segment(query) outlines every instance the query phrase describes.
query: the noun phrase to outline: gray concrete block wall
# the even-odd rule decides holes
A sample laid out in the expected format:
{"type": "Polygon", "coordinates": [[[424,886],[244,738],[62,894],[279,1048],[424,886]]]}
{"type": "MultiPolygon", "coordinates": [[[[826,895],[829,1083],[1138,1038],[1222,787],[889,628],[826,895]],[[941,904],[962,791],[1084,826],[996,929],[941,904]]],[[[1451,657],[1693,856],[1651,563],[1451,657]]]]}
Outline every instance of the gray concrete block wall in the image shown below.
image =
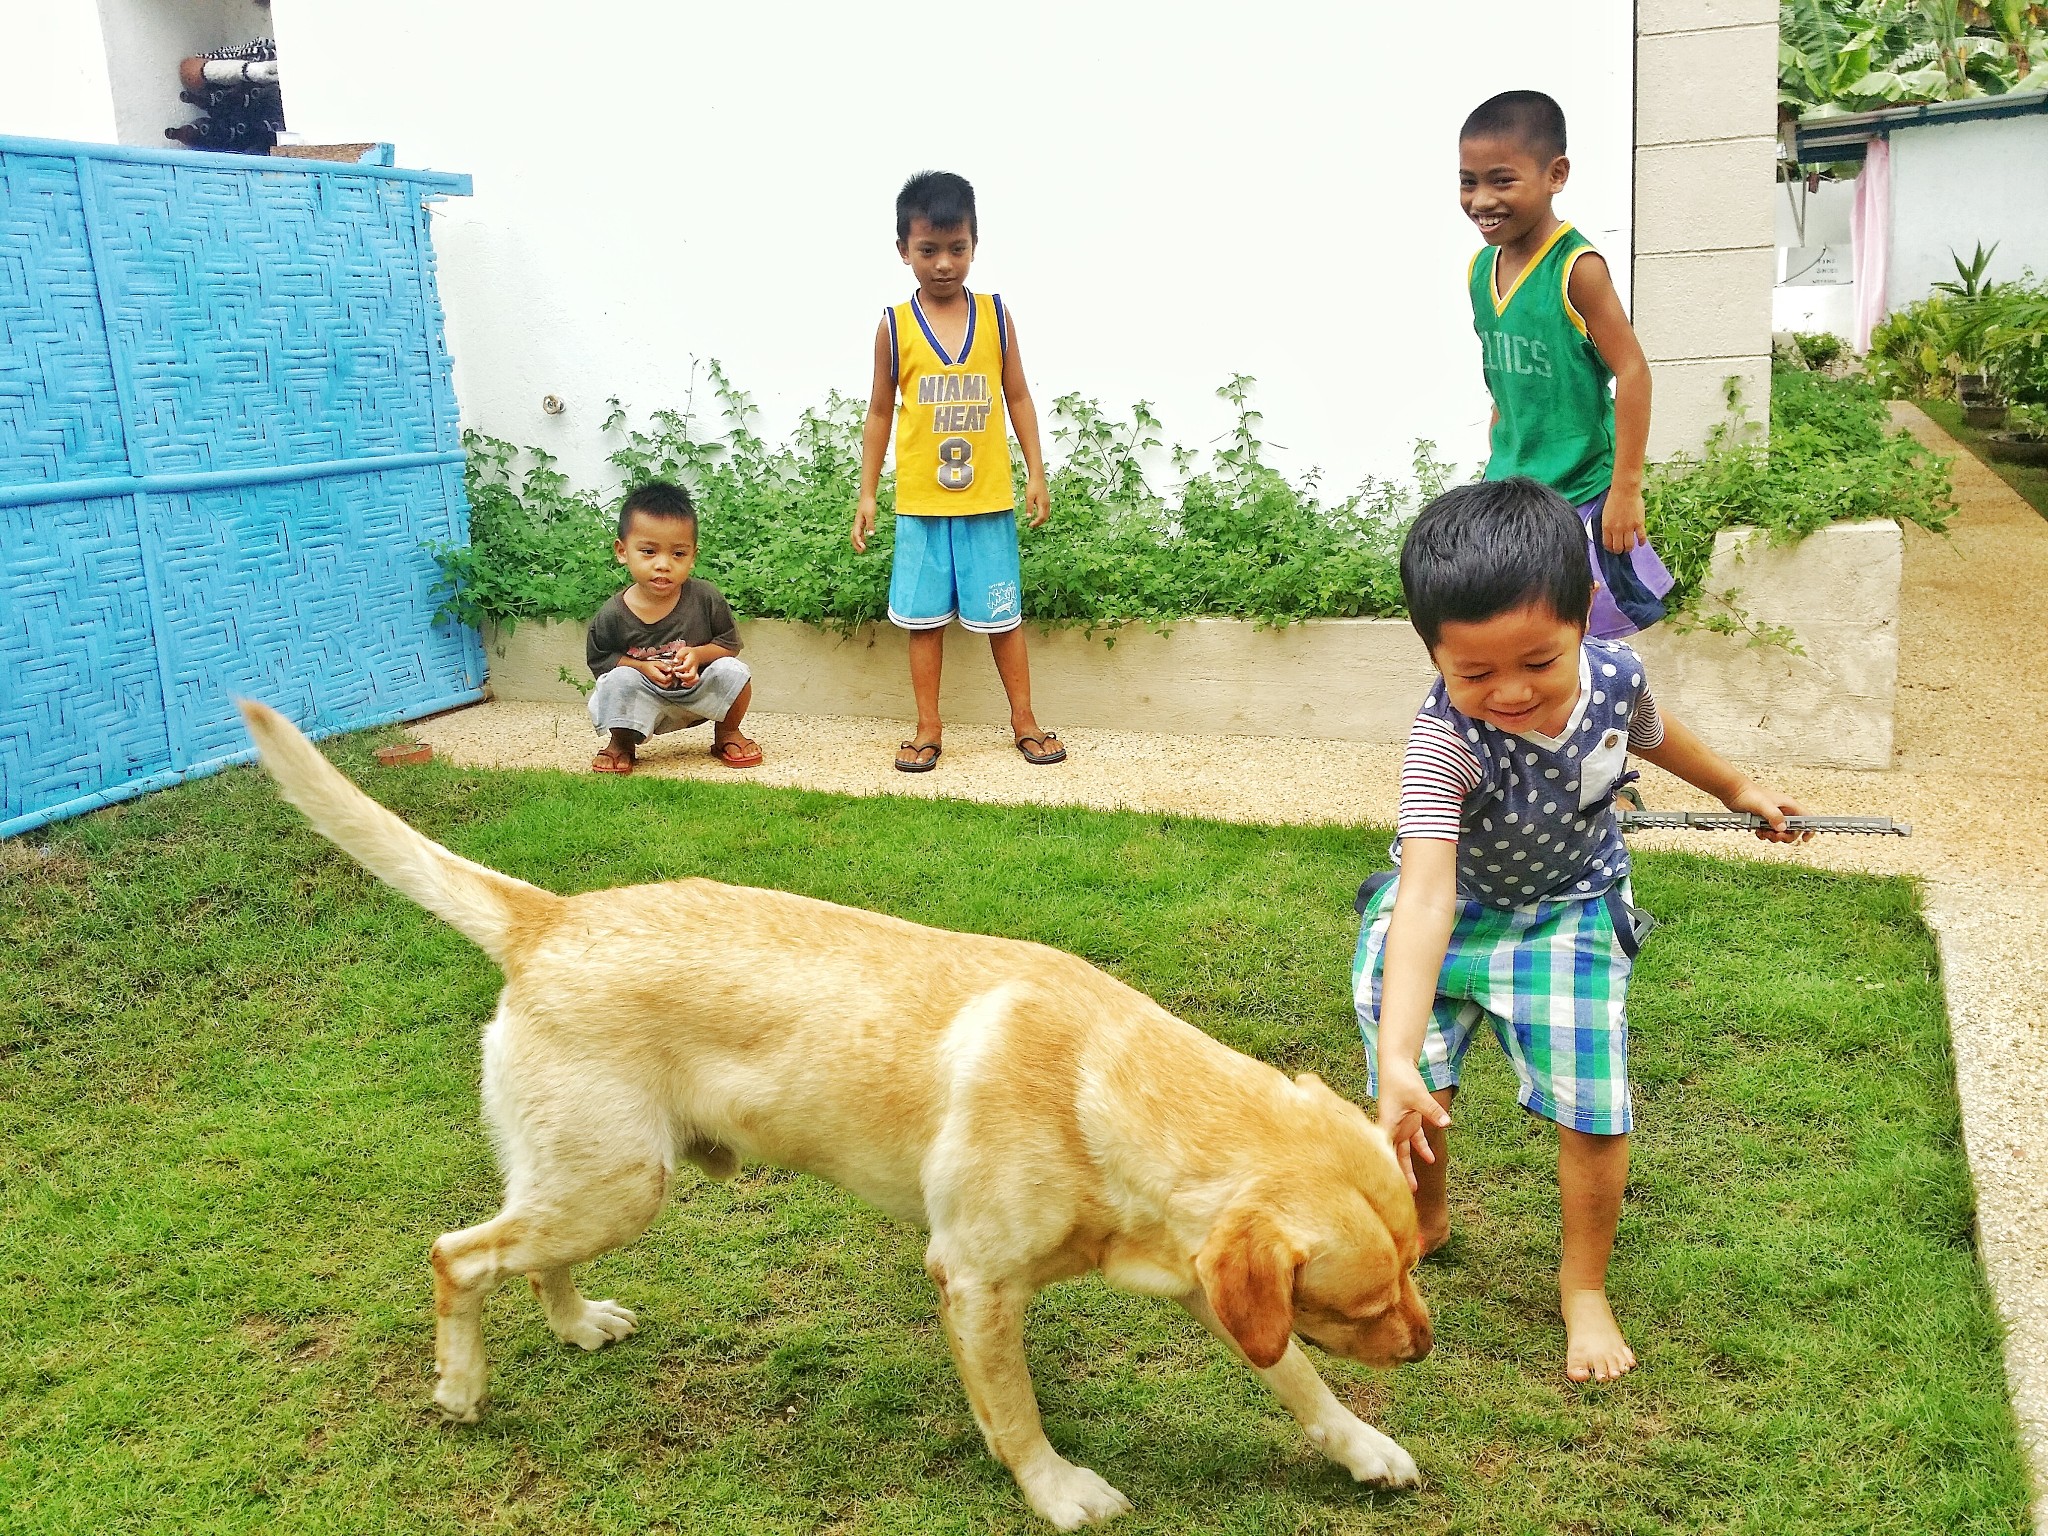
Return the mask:
{"type": "Polygon", "coordinates": [[[1653,408],[1649,452],[1653,461],[1698,450],[1711,428],[1727,416],[1726,380],[1738,378],[1753,422],[1768,420],[1771,291],[1776,269],[1771,197],[1774,193],[1777,0],[1638,0],[1633,321],[1653,370],[1653,408]]]}

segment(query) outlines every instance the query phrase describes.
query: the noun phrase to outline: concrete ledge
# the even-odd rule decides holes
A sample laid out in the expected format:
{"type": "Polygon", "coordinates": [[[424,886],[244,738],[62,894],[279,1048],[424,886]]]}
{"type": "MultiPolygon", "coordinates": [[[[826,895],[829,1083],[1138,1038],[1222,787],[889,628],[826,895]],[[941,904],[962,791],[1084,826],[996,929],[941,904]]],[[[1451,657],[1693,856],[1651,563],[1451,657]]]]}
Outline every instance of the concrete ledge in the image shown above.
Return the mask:
{"type": "MultiPolygon", "coordinates": [[[[1702,631],[1655,630],[1637,639],[1660,701],[1736,762],[1863,768],[1890,767],[1902,540],[1896,524],[1884,522],[1830,527],[1795,546],[1774,549],[1752,531],[1725,533],[1718,539],[1709,590],[1738,589],[1738,605],[1750,623],[1790,627],[1806,655],[1702,631]]],[[[1403,620],[1327,620],[1267,631],[1237,620],[1183,620],[1161,634],[1133,625],[1118,631],[1032,630],[1033,703],[1047,723],[1179,734],[1289,736],[1399,744],[1433,673],[1413,629],[1403,620]]],[[[910,718],[905,636],[890,626],[868,626],[849,636],[790,621],[751,621],[742,626],[745,656],[755,674],[755,707],[771,712],[910,718]]],[[[575,702],[582,696],[560,673],[587,682],[580,623],[531,623],[485,635],[491,690],[499,699],[575,702]]],[[[963,723],[1004,723],[1008,710],[981,641],[957,631],[950,636],[942,704],[947,719],[963,723]]]]}

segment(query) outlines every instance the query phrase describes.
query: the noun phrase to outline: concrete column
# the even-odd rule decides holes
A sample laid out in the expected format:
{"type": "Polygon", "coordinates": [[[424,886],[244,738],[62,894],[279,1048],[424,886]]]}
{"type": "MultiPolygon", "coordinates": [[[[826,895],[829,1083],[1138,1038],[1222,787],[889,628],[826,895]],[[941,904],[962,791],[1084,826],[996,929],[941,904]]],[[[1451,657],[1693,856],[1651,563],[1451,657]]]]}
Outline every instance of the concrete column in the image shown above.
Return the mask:
{"type": "Polygon", "coordinates": [[[1767,423],[1772,292],[1775,276],[1773,213],[1777,29],[1777,0],[1638,0],[1633,321],[1652,368],[1654,394],[1649,454],[1652,461],[1699,449],[1711,427],[1726,416],[1725,380],[1737,377],[1752,420],[1767,423]]]}

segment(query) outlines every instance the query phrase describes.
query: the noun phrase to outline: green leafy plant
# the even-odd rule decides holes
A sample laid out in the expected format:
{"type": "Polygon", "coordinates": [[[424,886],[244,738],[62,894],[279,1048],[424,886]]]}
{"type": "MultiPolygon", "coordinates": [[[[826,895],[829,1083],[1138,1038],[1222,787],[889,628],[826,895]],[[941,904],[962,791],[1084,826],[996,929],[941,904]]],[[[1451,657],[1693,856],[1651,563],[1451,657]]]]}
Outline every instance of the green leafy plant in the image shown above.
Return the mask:
{"type": "Polygon", "coordinates": [[[1809,369],[1826,369],[1840,360],[1845,350],[1845,345],[1841,338],[1829,332],[1796,332],[1792,339],[1801,359],[1809,369]]]}
{"type": "Polygon", "coordinates": [[[1171,498],[1152,491],[1142,460],[1162,450],[1157,420],[1142,402],[1127,423],[1112,418],[1094,402],[1070,394],[1053,403],[1053,441],[1070,450],[1048,477],[1054,515],[1046,527],[1028,536],[1024,548],[1025,610],[1037,619],[1101,625],[1219,615],[1278,625],[1309,618],[1399,614],[1399,540],[1412,513],[1443,488],[1451,469],[1428,442],[1416,443],[1409,482],[1368,480],[1348,497],[1327,503],[1316,494],[1314,472],[1294,482],[1265,462],[1250,378],[1236,375],[1216,392],[1236,409],[1235,421],[1207,471],[1190,473],[1195,456],[1182,446],[1163,450],[1182,485],[1171,498]]]}
{"type": "Polygon", "coordinates": [[[1973,299],[1995,287],[1985,276],[1991,256],[1996,252],[1998,241],[1987,248],[1979,240],[1975,247],[1973,256],[1967,263],[1951,248],[1950,255],[1958,277],[1953,281],[1937,281],[1931,285],[1933,289],[1967,299],[1973,299]]]}
{"type": "Polygon", "coordinates": [[[1973,4],[1966,0],[1782,0],[1779,33],[1779,101],[1782,116],[1813,118],[1907,103],[1953,100],[2039,88],[2048,83],[2037,66],[2048,62],[2048,8],[2018,0],[1973,4]]]}
{"type": "Polygon", "coordinates": [[[695,411],[695,374],[682,411],[655,411],[646,430],[630,428],[626,409],[615,399],[606,428],[623,433],[625,442],[609,458],[625,479],[620,494],[650,479],[672,480],[688,487],[701,517],[697,573],[719,586],[737,613],[849,627],[881,619],[886,615],[889,557],[893,544],[893,493],[885,481],[880,499],[883,514],[865,557],[854,556],[847,539],[858,484],[862,404],[834,391],[823,406],[803,412],[791,442],[771,448],[755,429],[756,406],[714,360],[706,369],[716,405],[715,420],[704,422],[695,411]]]}
{"type": "Polygon", "coordinates": [[[2008,435],[2030,439],[2048,439],[2048,405],[2033,404],[2013,406],[2008,413],[2006,429],[2008,435]]]}
{"type": "Polygon", "coordinates": [[[2048,287],[2028,277],[1994,286],[1958,310],[1950,326],[1958,353],[1973,359],[2003,397],[2021,403],[2048,403],[2048,287]]]}
{"type": "MultiPolygon", "coordinates": [[[[1171,446],[1147,403],[1119,419],[1080,395],[1061,396],[1050,410],[1052,520],[1023,536],[1024,609],[1035,621],[1105,627],[1218,615],[1277,625],[1314,618],[1400,615],[1399,546],[1409,519],[1448,484],[1453,469],[1420,441],[1405,480],[1368,480],[1344,498],[1325,500],[1315,470],[1293,480],[1268,463],[1249,377],[1236,376],[1217,391],[1235,410],[1235,422],[1204,468],[1187,448],[1171,446]],[[1174,477],[1171,493],[1154,488],[1154,471],[1174,477]]],[[[867,556],[855,556],[846,540],[858,479],[861,405],[840,395],[802,417],[791,443],[771,448],[754,428],[754,403],[715,364],[707,371],[717,411],[708,421],[697,413],[694,390],[682,409],[657,411],[638,429],[617,404],[606,426],[624,439],[610,458],[626,482],[610,501],[570,489],[550,458],[485,436],[468,435],[472,543],[436,549],[449,590],[444,611],[466,622],[588,617],[624,580],[612,554],[617,502],[629,487],[659,476],[687,483],[700,509],[700,572],[718,584],[743,617],[793,619],[846,628],[884,615],[894,503],[885,479],[880,520],[867,556]]],[[[1896,516],[1939,528],[1948,502],[1945,464],[1891,432],[1874,386],[1789,368],[1776,373],[1769,446],[1757,441],[1738,396],[1701,455],[1659,467],[1645,491],[1650,533],[1678,579],[1678,605],[1695,606],[1719,530],[1747,524],[1789,542],[1833,521],[1896,516]]]]}
{"type": "Polygon", "coordinates": [[[1984,373],[1999,396],[2021,403],[2048,403],[2048,286],[2028,273],[2017,279],[1979,286],[1974,294],[1961,294],[1966,279],[1892,313],[1874,329],[1865,367],[1882,392],[1900,398],[1945,398],[1954,393],[1958,376],[1984,373]]]}
{"type": "MultiPolygon", "coordinates": [[[[1717,533],[1728,527],[1757,527],[1774,543],[1792,543],[1832,523],[1892,517],[1940,531],[1952,510],[1947,462],[1891,428],[1880,392],[1864,380],[1834,379],[1795,369],[1778,369],[1773,375],[1768,442],[1752,429],[1738,383],[1728,381],[1729,418],[1714,428],[1702,455],[1680,458],[1652,469],[1645,492],[1648,532],[1677,582],[1674,607],[1697,612],[1717,533]]],[[[1727,620],[1755,636],[1762,633],[1739,618],[1739,603],[1722,598],[1720,608],[1727,620]]],[[[1722,620],[1703,618],[1708,627],[1722,627],[1722,620]]]]}
{"type": "Polygon", "coordinates": [[[550,454],[465,430],[465,488],[469,503],[469,543],[430,545],[442,573],[445,594],[440,616],[474,625],[490,619],[511,627],[524,620],[566,617],[586,618],[621,585],[611,547],[617,525],[594,494],[572,490],[550,454]]]}

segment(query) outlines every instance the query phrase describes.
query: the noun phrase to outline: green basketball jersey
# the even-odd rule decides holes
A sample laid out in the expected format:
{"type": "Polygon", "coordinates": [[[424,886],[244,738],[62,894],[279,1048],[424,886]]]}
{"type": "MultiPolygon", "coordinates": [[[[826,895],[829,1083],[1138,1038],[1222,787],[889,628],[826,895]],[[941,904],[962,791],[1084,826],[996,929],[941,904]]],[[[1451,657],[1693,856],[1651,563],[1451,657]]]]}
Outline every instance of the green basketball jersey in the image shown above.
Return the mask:
{"type": "Polygon", "coordinates": [[[1614,414],[1610,372],[1589,337],[1584,320],[1572,306],[1567,290],[1572,266],[1592,246],[1568,224],[1562,224],[1502,295],[1494,281],[1499,248],[1485,247],[1472,259],[1468,279],[1476,331],[1482,343],[1484,377],[1498,411],[1485,478],[1492,481],[1524,474],[1550,486],[1577,506],[1607,491],[1613,476],[1614,414]]]}

